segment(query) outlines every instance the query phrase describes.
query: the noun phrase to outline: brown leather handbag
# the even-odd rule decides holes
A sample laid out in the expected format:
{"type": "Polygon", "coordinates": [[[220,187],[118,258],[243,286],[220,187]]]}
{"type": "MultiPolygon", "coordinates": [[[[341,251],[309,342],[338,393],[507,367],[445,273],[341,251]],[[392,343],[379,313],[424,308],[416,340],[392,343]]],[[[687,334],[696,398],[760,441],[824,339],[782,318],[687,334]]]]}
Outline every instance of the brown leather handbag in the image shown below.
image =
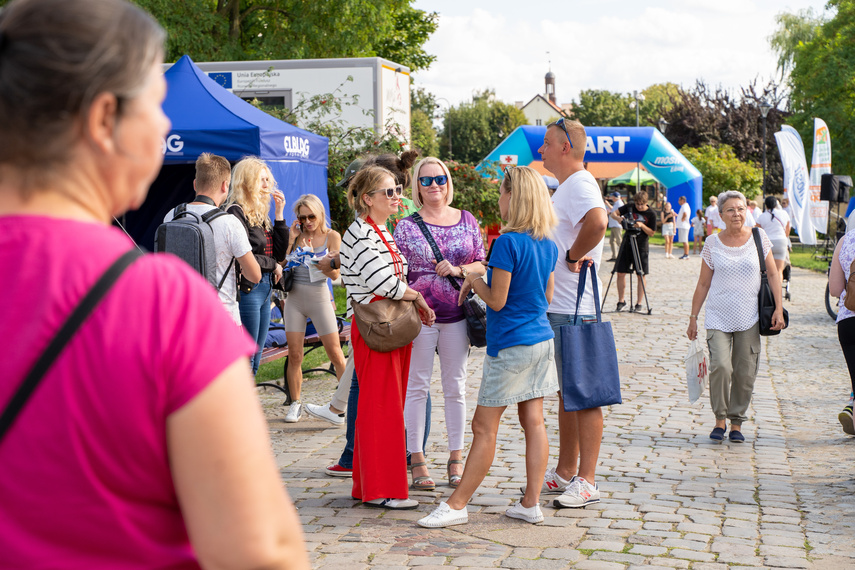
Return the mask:
{"type": "Polygon", "coordinates": [[[377,352],[390,352],[411,343],[420,333],[422,325],[418,311],[413,301],[397,300],[385,298],[367,304],[352,303],[352,307],[354,320],[363,339],[370,349],[377,352]]]}

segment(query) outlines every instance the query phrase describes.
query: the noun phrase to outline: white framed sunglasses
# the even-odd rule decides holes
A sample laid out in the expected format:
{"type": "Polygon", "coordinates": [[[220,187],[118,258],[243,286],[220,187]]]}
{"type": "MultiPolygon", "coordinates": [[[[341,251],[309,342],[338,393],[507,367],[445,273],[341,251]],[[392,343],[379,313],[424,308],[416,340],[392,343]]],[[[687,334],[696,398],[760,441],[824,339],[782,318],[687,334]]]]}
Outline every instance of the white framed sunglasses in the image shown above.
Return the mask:
{"type": "Polygon", "coordinates": [[[394,198],[396,194],[398,198],[403,196],[403,186],[399,184],[392,188],[379,189],[373,192],[378,193],[385,193],[386,197],[390,199],[394,198]]]}

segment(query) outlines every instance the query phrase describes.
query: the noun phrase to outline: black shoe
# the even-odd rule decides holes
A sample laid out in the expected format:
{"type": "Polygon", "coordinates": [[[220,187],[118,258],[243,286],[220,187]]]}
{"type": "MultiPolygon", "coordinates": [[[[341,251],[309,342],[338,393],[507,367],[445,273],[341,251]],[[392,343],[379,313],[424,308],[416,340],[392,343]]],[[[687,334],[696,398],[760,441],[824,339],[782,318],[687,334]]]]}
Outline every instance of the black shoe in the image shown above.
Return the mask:
{"type": "Polygon", "coordinates": [[[617,258],[616,257],[612,257],[608,259],[607,262],[612,262],[616,261],[617,258]]]}
{"type": "Polygon", "coordinates": [[[636,313],[637,312],[641,312],[642,310],[642,305],[640,304],[636,304],[634,309],[636,313]]]}
{"type": "Polygon", "coordinates": [[[621,312],[626,305],[626,302],[622,301],[620,302],[618,302],[616,306],[616,312],[621,312]]]}

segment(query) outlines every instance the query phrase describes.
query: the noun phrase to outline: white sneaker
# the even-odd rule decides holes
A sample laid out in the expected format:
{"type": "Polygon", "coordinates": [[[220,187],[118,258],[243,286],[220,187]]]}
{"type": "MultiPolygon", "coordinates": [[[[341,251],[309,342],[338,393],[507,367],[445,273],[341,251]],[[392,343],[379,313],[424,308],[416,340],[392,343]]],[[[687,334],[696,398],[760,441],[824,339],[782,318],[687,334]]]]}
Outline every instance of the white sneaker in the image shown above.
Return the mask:
{"type": "Polygon", "coordinates": [[[331,411],[328,405],[323,406],[311,404],[306,404],[304,407],[306,412],[313,417],[327,422],[336,426],[341,426],[345,424],[345,414],[336,414],[331,411]]]}
{"type": "Polygon", "coordinates": [[[544,516],[541,510],[539,503],[529,508],[524,507],[521,503],[521,501],[518,501],[505,511],[506,516],[513,518],[520,519],[533,524],[543,522],[544,516]]]}
{"type": "Polygon", "coordinates": [[[582,477],[575,476],[568,485],[566,491],[553,501],[554,506],[558,508],[577,508],[600,502],[600,493],[598,489],[598,485],[591,485],[582,477]]]}
{"type": "Polygon", "coordinates": [[[439,528],[468,523],[468,512],[466,506],[458,510],[452,509],[447,503],[443,501],[427,516],[417,521],[417,524],[426,528],[439,528]]]}
{"type": "Polygon", "coordinates": [[[362,503],[367,506],[392,509],[404,510],[415,509],[418,505],[418,501],[411,499],[378,498],[362,503]]]}
{"type": "MultiPolygon", "coordinates": [[[[572,480],[565,480],[557,475],[555,467],[547,470],[544,476],[544,482],[541,490],[541,494],[562,494],[565,490],[572,480]]],[[[522,494],[525,494],[526,490],[526,486],[522,486],[520,489],[522,494]]]]}
{"type": "Polygon", "coordinates": [[[302,415],[303,404],[298,400],[293,402],[292,402],[286,415],[284,419],[285,423],[295,423],[299,421],[302,415]]]}

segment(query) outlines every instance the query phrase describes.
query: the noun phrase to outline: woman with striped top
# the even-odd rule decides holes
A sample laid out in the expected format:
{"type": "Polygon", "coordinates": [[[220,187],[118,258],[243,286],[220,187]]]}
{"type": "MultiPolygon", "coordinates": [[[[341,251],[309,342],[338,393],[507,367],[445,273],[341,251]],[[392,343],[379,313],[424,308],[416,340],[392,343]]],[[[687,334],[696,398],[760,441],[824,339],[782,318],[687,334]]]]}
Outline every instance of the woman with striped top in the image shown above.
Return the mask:
{"type": "MultiPolygon", "coordinates": [[[[403,412],[412,344],[387,353],[376,352],[370,349],[359,334],[358,327],[351,327],[351,342],[360,391],[358,403],[353,469],[353,483],[352,496],[370,506],[395,509],[413,509],[419,504],[408,498],[408,489],[403,412]]],[[[414,300],[425,325],[432,326],[436,316],[420,293],[407,286],[407,264],[385,226],[387,219],[398,211],[403,191],[391,172],[379,166],[370,166],[358,171],[348,189],[348,202],[358,216],[343,235],[341,250],[341,276],[348,295],[348,316],[352,315],[352,303],[367,304],[379,298],[414,300]]]]}

